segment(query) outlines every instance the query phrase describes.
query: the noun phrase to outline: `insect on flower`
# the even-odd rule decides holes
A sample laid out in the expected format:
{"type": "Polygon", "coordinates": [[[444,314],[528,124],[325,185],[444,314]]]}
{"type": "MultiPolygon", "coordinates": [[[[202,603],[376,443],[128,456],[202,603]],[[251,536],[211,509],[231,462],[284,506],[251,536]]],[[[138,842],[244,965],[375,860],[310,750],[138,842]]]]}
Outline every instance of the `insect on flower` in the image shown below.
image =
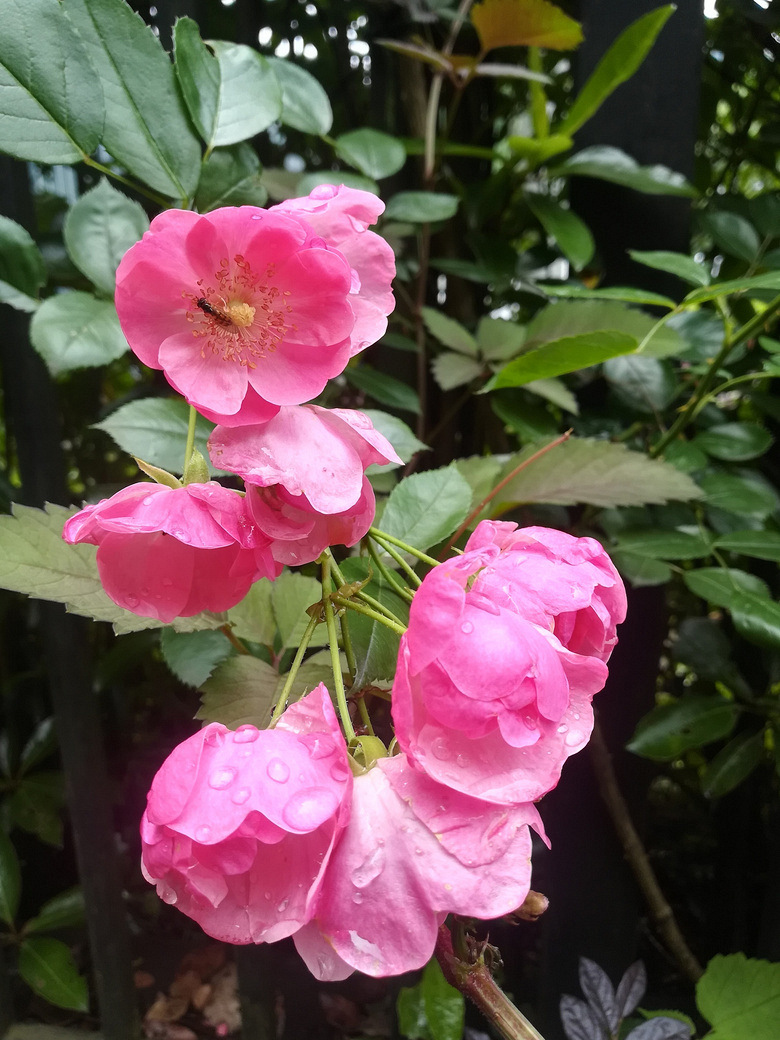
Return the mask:
{"type": "Polygon", "coordinates": [[[216,319],[221,324],[228,325],[232,324],[232,319],[223,311],[213,305],[204,297],[200,297],[195,301],[197,307],[205,313],[216,319]]]}

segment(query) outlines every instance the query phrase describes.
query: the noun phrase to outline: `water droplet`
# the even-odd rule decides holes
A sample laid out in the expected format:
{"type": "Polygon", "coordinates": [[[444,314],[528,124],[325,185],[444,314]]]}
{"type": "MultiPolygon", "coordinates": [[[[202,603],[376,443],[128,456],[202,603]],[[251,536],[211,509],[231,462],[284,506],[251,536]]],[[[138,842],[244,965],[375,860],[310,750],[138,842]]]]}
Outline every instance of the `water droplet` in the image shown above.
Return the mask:
{"type": "Polygon", "coordinates": [[[159,884],[157,889],[159,897],[168,905],[176,905],[178,897],[173,888],[162,882],[159,884]]]}
{"type": "Polygon", "coordinates": [[[431,748],[433,755],[438,759],[444,761],[451,759],[452,753],[444,737],[438,737],[433,742],[431,748]]]}
{"type": "Polygon", "coordinates": [[[214,771],[209,778],[209,786],[216,790],[223,790],[230,786],[236,778],[237,772],[233,767],[225,767],[214,771]]]}
{"type": "Polygon", "coordinates": [[[534,728],[535,722],[534,718],[530,714],[523,716],[522,721],[525,726],[530,729],[534,728]]]}
{"type": "Polygon", "coordinates": [[[271,893],[267,890],[264,894],[265,901],[266,900],[270,901],[271,897],[271,893]]]}
{"type": "Polygon", "coordinates": [[[125,605],[128,609],[132,610],[139,605],[139,599],[137,595],[131,594],[125,594],[125,605]]]}
{"type": "Polygon", "coordinates": [[[557,733],[561,734],[565,734],[568,730],[568,726],[564,724],[563,724],[557,727],[557,733]]]}
{"type": "Polygon", "coordinates": [[[470,634],[473,630],[474,627],[472,622],[468,621],[464,621],[461,626],[461,631],[465,634],[470,634]]]}
{"type": "Polygon", "coordinates": [[[331,817],[338,807],[339,801],[337,796],[331,789],[322,787],[313,787],[295,793],[282,810],[282,818],[289,827],[295,830],[305,832],[311,832],[331,817]]]}
{"type": "Polygon", "coordinates": [[[423,855],[424,851],[422,848],[417,847],[416,849],[415,847],[415,854],[419,856],[423,855]]]}
{"type": "Polygon", "coordinates": [[[276,782],[281,783],[285,783],[289,778],[290,770],[287,764],[278,758],[274,758],[268,764],[266,770],[269,777],[276,782]]]}
{"type": "Polygon", "coordinates": [[[190,540],[189,533],[185,530],[180,528],[176,528],[170,532],[172,536],[183,543],[188,544],[190,540]]]}
{"type": "Polygon", "coordinates": [[[259,730],[254,725],[246,724],[238,727],[233,736],[234,743],[251,743],[257,740],[259,735],[259,730]]]}
{"type": "Polygon", "coordinates": [[[204,843],[207,842],[211,835],[211,828],[207,825],[202,825],[195,830],[195,840],[200,843],[204,843]]]}
{"type": "Polygon", "coordinates": [[[351,873],[351,880],[357,888],[364,888],[382,872],[385,862],[385,855],[384,850],[377,845],[369,854],[357,868],[351,873]]]}
{"type": "Polygon", "coordinates": [[[340,760],[334,763],[330,768],[329,772],[332,779],[338,781],[343,781],[349,776],[350,772],[349,766],[345,762],[340,760]]]}
{"type": "Polygon", "coordinates": [[[171,578],[167,578],[163,579],[162,584],[164,588],[170,588],[173,586],[173,582],[171,578]]]}
{"type": "Polygon", "coordinates": [[[218,748],[224,744],[225,740],[225,734],[217,729],[209,729],[205,737],[204,742],[206,745],[218,748]]]}
{"type": "Polygon", "coordinates": [[[236,790],[231,797],[232,802],[238,805],[244,804],[249,799],[251,792],[249,787],[243,787],[236,790]]]}
{"type": "Polygon", "coordinates": [[[456,765],[462,768],[465,766],[466,762],[464,755],[458,754],[456,757],[456,765]]]}
{"type": "Polygon", "coordinates": [[[573,717],[575,720],[579,720],[580,718],[580,714],[576,712],[574,714],[573,712],[573,717]]]}
{"type": "Polygon", "coordinates": [[[573,732],[565,736],[564,742],[567,747],[574,747],[581,743],[581,735],[577,733],[573,732]]]}
{"type": "Polygon", "coordinates": [[[334,744],[331,740],[327,740],[320,736],[315,736],[308,745],[308,750],[312,759],[320,759],[329,757],[335,752],[336,748],[334,744]]]}
{"type": "Polygon", "coordinates": [[[150,591],[149,587],[145,586],[142,586],[140,590],[142,596],[147,597],[150,595],[150,591]]]}
{"type": "Polygon", "coordinates": [[[283,913],[287,908],[289,904],[289,898],[284,898],[278,905],[276,909],[278,913],[283,913]]]}
{"type": "Polygon", "coordinates": [[[155,500],[155,496],[151,495],[147,495],[142,501],[142,506],[150,506],[155,500]]]}
{"type": "Polygon", "coordinates": [[[354,903],[358,905],[362,903],[364,898],[363,893],[357,890],[353,894],[352,899],[354,903]]]}

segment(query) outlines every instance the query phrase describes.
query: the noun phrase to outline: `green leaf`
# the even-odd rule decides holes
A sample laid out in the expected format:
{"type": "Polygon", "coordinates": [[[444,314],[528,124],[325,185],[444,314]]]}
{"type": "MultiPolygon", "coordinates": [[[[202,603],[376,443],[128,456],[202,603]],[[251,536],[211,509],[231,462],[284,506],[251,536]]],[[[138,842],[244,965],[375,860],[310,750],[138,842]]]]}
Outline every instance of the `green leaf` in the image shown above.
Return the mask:
{"type": "Polygon", "coordinates": [[[747,958],[741,953],[724,956],[717,955],[710,961],[704,974],[697,983],[696,999],[699,1012],[711,1023],[712,1029],[706,1040],[776,1040],[777,1024],[780,1019],[780,964],[747,958]]]}
{"type": "Polygon", "coordinates": [[[368,191],[378,195],[380,190],[378,184],[373,179],[347,171],[319,170],[319,171],[307,173],[297,179],[295,191],[287,197],[308,195],[314,188],[322,184],[327,184],[336,186],[343,185],[360,190],[368,191]]]}
{"type": "Polygon", "coordinates": [[[769,603],[769,592],[764,582],[752,574],[733,568],[701,568],[685,572],[683,576],[686,585],[692,592],[715,606],[729,608],[741,592],[745,593],[769,603]]]}
{"type": "Polygon", "coordinates": [[[470,18],[479,35],[482,51],[488,51],[497,47],[518,46],[535,46],[558,50],[568,50],[577,47],[582,40],[581,26],[558,7],[547,0],[482,0],[471,9],[470,18]]]}
{"type": "Polygon", "coordinates": [[[218,630],[186,633],[178,633],[168,628],[163,628],[160,644],[164,660],[176,677],[185,684],[197,688],[201,686],[211,675],[216,667],[233,653],[233,648],[223,632],[218,630]]]}
{"type": "Polygon", "coordinates": [[[594,114],[617,87],[629,79],[641,65],[667,20],[675,9],[674,5],[666,5],[649,12],[635,21],[618,36],[600,60],[576,97],[563,121],[555,128],[557,133],[572,134],[584,124],[594,114]]]}
{"type": "Polygon", "coordinates": [[[619,332],[604,331],[565,337],[546,343],[519,356],[500,369],[484,388],[483,393],[499,388],[520,386],[538,379],[554,377],[581,370],[622,354],[633,352],[638,344],[635,338],[619,332]]]}
{"type": "Polygon", "coordinates": [[[276,630],[276,624],[272,607],[272,582],[265,577],[252,584],[249,591],[242,601],[228,611],[228,623],[232,625],[234,634],[239,638],[270,647],[273,647],[276,630]]]}
{"type": "Polygon", "coordinates": [[[114,188],[102,177],[97,186],[80,197],[69,210],[63,229],[65,244],[73,263],[101,292],[114,298],[116,267],[127,250],[140,239],[149,227],[149,220],[141,206],[114,188]]]}
{"type": "Polygon", "coordinates": [[[764,756],[764,733],[761,731],[754,734],[744,734],[737,737],[724,747],[707,766],[701,779],[703,795],[710,798],[719,798],[731,791],[744,781],[758,765],[764,756]]]}
{"type": "MultiPolygon", "coordinates": [[[[625,445],[598,440],[571,438],[552,449],[517,475],[498,496],[500,503],[520,503],[541,502],[564,505],[586,503],[604,507],[655,504],[673,500],[691,500],[701,495],[697,485],[688,477],[670,465],[629,450],[625,445]]],[[[502,475],[507,475],[523,461],[537,452],[543,445],[537,442],[528,446],[505,463],[502,475]]]]}
{"type": "Polygon", "coordinates": [[[604,364],[603,373],[605,378],[620,399],[636,412],[654,415],[666,409],[678,392],[678,383],[670,364],[653,357],[638,355],[611,359],[604,364]]]}
{"type": "Polygon", "coordinates": [[[641,719],[632,738],[627,745],[627,749],[641,756],[657,761],[670,761],[689,749],[698,748],[727,736],[733,728],[739,714],[739,707],[734,703],[718,696],[685,696],[679,700],[657,706],[641,719]]]}
{"type": "MultiPolygon", "coordinates": [[[[400,636],[384,625],[356,612],[348,611],[347,618],[357,664],[354,680],[358,689],[371,683],[392,681],[396,670],[400,636]]],[[[373,578],[366,591],[394,613],[402,624],[408,624],[409,605],[391,589],[381,574],[376,572],[371,561],[363,557],[350,557],[342,563],[341,569],[347,581],[363,581],[373,572],[373,578]]],[[[400,575],[400,580],[404,585],[404,576],[400,575]]]]}
{"type": "Polygon", "coordinates": [[[432,372],[436,381],[443,391],[447,391],[468,384],[481,375],[483,371],[483,366],[473,359],[451,352],[444,352],[433,359],[431,366],[432,372]]]}
{"type": "Polygon", "coordinates": [[[693,443],[712,457],[731,462],[744,461],[759,457],[766,452],[773,442],[771,434],[765,428],[753,423],[733,422],[720,424],[710,427],[694,439],[693,443]]]}
{"type": "Polygon", "coordinates": [[[14,920],[18,909],[21,891],[21,873],[19,861],[14,847],[5,831],[0,828],[0,920],[10,927],[14,926],[14,920]]]}
{"type": "Polygon", "coordinates": [[[707,456],[690,441],[677,440],[669,443],[664,450],[663,458],[685,473],[691,473],[705,468],[707,464],[707,456]]]}
{"type": "Polygon", "coordinates": [[[526,347],[530,347],[564,337],[589,333],[598,333],[604,330],[623,333],[633,337],[642,344],[642,355],[653,357],[663,357],[679,353],[685,349],[686,343],[677,330],[671,328],[643,312],[616,301],[602,300],[572,300],[550,304],[537,313],[527,327],[526,347]]]}
{"type": "Polygon", "coordinates": [[[551,177],[584,176],[594,177],[648,194],[656,194],[691,197],[697,193],[683,175],[675,172],[662,165],[642,166],[620,149],[610,146],[591,146],[580,151],[549,171],[551,177]]]}
{"type": "MultiPolygon", "coordinates": [[[[306,612],[307,608],[321,600],[322,594],[320,582],[313,578],[285,570],[273,583],[271,597],[273,610],[282,650],[299,644],[310,619],[306,612]]],[[[320,646],[328,642],[326,628],[322,624],[315,632],[310,645],[320,646]]]]}
{"type": "Polygon", "coordinates": [[[186,105],[193,122],[203,140],[209,145],[217,122],[220,99],[221,80],[219,63],[201,39],[197,23],[187,16],[176,19],[173,33],[174,55],[174,70],[186,105]]]}
{"type": "Polygon", "coordinates": [[[776,291],[780,291],[780,271],[772,271],[746,278],[734,279],[721,282],[695,290],[687,294],[683,302],[689,304],[706,302],[725,295],[729,295],[745,291],[768,289],[776,291]]]}
{"type": "Polygon", "coordinates": [[[525,390],[542,398],[573,414],[579,414],[579,407],[575,396],[560,380],[552,378],[534,381],[525,385],[525,390]]]}
{"type": "Polygon", "coordinates": [[[241,725],[252,724],[262,729],[268,726],[276,698],[279,675],[273,667],[260,659],[246,655],[236,655],[220,664],[209,679],[204,684],[201,691],[201,706],[195,717],[205,722],[215,721],[234,729],[241,725]]]}
{"type": "Polygon", "coordinates": [[[763,519],[778,509],[778,497],[772,488],[749,478],[728,474],[718,473],[704,476],[699,483],[705,495],[706,504],[736,514],[763,519]]]}
{"type": "Polygon", "coordinates": [[[722,211],[720,212],[707,212],[701,215],[701,222],[705,230],[711,234],[717,244],[728,254],[751,263],[757,258],[761,248],[761,239],[752,224],[744,218],[733,212],[722,211]]]}
{"type": "Polygon", "coordinates": [[[0,303],[7,304],[20,311],[27,313],[34,313],[40,305],[40,300],[21,292],[12,285],[7,282],[0,280],[0,303]]]}
{"type": "MultiPolygon", "coordinates": [[[[408,462],[418,451],[429,450],[427,445],[420,441],[406,423],[394,416],[382,411],[368,409],[363,411],[371,421],[375,428],[388,439],[397,453],[404,463],[408,462]]],[[[376,465],[369,466],[366,472],[369,476],[375,473],[391,471],[399,466],[395,462],[380,466],[376,465]]]]}
{"type": "Polygon", "coordinates": [[[36,727],[24,746],[20,758],[19,775],[23,775],[28,772],[54,752],[58,745],[57,735],[53,716],[49,716],[41,721],[36,727]]]}
{"type": "Polygon", "coordinates": [[[465,327],[455,320],[435,309],[430,307],[421,307],[421,314],[428,331],[441,343],[456,352],[474,358],[478,355],[477,341],[465,327]]]}
{"type": "Polygon", "coordinates": [[[436,959],[432,958],[424,969],[421,984],[426,1017],[432,1040],[460,1040],[463,1034],[465,1010],[465,997],[447,982],[436,959]]]}
{"type": "Polygon", "coordinates": [[[36,835],[42,841],[57,848],[62,846],[63,833],[62,810],[64,803],[64,779],[61,773],[40,771],[26,775],[14,790],[9,800],[12,819],[16,826],[36,835]]]}
{"type": "Polygon", "coordinates": [[[571,210],[563,207],[559,201],[550,197],[528,191],[525,196],[528,205],[545,230],[557,243],[561,250],[576,270],[580,270],[588,264],[592,258],[595,250],[595,242],[587,225],[571,210]]]}
{"type": "Polygon", "coordinates": [[[533,138],[516,135],[508,135],[500,144],[504,144],[515,154],[527,160],[534,167],[545,163],[554,156],[569,150],[574,145],[570,136],[554,133],[544,138],[533,138]]]}
{"type": "Polygon", "coordinates": [[[100,299],[88,293],[72,291],[50,297],[44,301],[33,316],[30,329],[30,338],[33,346],[42,357],[52,375],[56,376],[79,368],[103,366],[127,353],[128,345],[120,327],[113,301],[100,299]]]}
{"type": "Polygon", "coordinates": [[[37,297],[40,288],[47,280],[46,267],[43,256],[29,233],[19,224],[4,216],[0,216],[0,280],[26,296],[37,297]]]}
{"type": "Polygon", "coordinates": [[[673,659],[688,664],[699,677],[715,681],[723,679],[733,668],[731,661],[731,644],[720,624],[708,617],[688,617],[683,619],[678,629],[677,638],[672,647],[673,659]]]}
{"type": "Polygon", "coordinates": [[[398,994],[396,1002],[396,1009],[399,1033],[408,1040],[431,1040],[425,1008],[421,983],[418,982],[414,987],[402,987],[398,994]]]}
{"type": "MultiPolygon", "coordinates": [[[[110,436],[122,450],[133,456],[177,474],[182,474],[187,436],[189,407],[185,401],[177,398],[147,398],[128,402],[93,427],[102,430],[110,436]]],[[[195,447],[208,461],[208,438],[214,426],[199,414],[196,422],[195,447]]],[[[210,466],[210,473],[215,474],[223,472],[210,466]]]]}
{"type": "Polygon", "coordinates": [[[343,372],[347,381],[362,390],[379,403],[400,410],[420,414],[420,407],[419,398],[415,390],[396,378],[379,371],[362,362],[359,366],[349,367],[343,372]]]}
{"type": "Polygon", "coordinates": [[[54,0],[27,0],[23,3],[4,3],[2,31],[0,35],[0,150],[17,158],[48,164],[72,164],[91,154],[100,142],[104,116],[103,89],[95,70],[89,61],[83,43],[64,14],[62,6],[54,0]]]}
{"type": "Polygon", "coordinates": [[[327,94],[319,82],[311,73],[290,61],[273,56],[266,59],[279,83],[282,93],[282,101],[280,121],[284,124],[305,133],[321,135],[327,134],[331,128],[333,120],[332,108],[327,94]]]}
{"type": "Polygon", "coordinates": [[[665,296],[644,290],[631,287],[609,287],[590,289],[585,286],[567,283],[555,284],[549,283],[545,284],[539,283],[538,288],[542,289],[548,296],[577,299],[608,300],[625,302],[631,304],[665,307],[671,309],[676,306],[673,300],[665,296]]]}
{"type": "Polygon", "coordinates": [[[471,501],[471,490],[453,462],[447,467],[411,475],[402,480],[391,492],[381,519],[382,530],[423,551],[449,537],[467,516],[471,501]]]}
{"type": "Polygon", "coordinates": [[[487,317],[483,317],[479,322],[476,332],[476,338],[480,354],[488,361],[496,362],[505,360],[518,354],[525,342],[526,336],[525,327],[512,321],[487,317]]]}
{"type": "Polygon", "coordinates": [[[387,203],[384,215],[385,220],[392,220],[413,223],[431,223],[449,219],[456,213],[460,200],[458,196],[449,194],[420,191],[409,191],[393,195],[387,203]]]}
{"type": "Polygon", "coordinates": [[[85,916],[85,906],[83,890],[76,886],[54,897],[42,906],[37,916],[25,923],[23,932],[27,935],[54,931],[83,924],[85,916]]]}
{"type": "Polygon", "coordinates": [[[199,212],[204,213],[220,207],[246,205],[263,206],[267,201],[268,193],[262,182],[260,161],[250,145],[242,143],[229,148],[215,149],[202,165],[196,195],[196,204],[199,212]]]}
{"type": "Polygon", "coordinates": [[[699,535],[694,535],[679,531],[648,529],[649,530],[620,532],[618,539],[618,548],[636,555],[661,560],[695,559],[711,555],[711,545],[699,535]]]}
{"type": "Polygon", "coordinates": [[[743,531],[735,531],[718,537],[714,543],[715,547],[755,558],[780,562],[780,533],[773,531],[764,531],[747,530],[743,531]]]}
{"type": "MultiPolygon", "coordinates": [[[[98,573],[95,559],[96,547],[88,544],[68,545],[62,539],[63,524],[75,511],[48,503],[44,510],[13,504],[12,515],[0,516],[0,586],[35,597],[64,603],[70,612],[112,623],[117,634],[162,626],[160,621],[135,615],[116,605],[104,592],[98,573]]],[[[192,617],[176,619],[173,624],[178,631],[185,631],[219,627],[220,621],[212,615],[203,614],[192,617]]]]}
{"type": "Polygon", "coordinates": [[[88,1010],[88,991],[86,979],[79,975],[69,948],[62,942],[49,938],[24,939],[20,947],[18,966],[20,975],[36,994],[58,1007],[83,1012],[88,1010]]]}
{"type": "Polygon", "coordinates": [[[672,578],[672,571],[669,565],[659,560],[622,551],[618,548],[610,551],[611,558],[622,575],[635,587],[642,587],[653,586],[667,583],[672,578]]]}
{"type": "Polygon", "coordinates": [[[692,258],[684,254],[668,251],[645,251],[629,250],[629,256],[635,261],[646,266],[672,274],[690,284],[698,286],[707,286],[710,280],[710,274],[704,266],[692,258]]]}
{"type": "Polygon", "coordinates": [[[750,642],[775,649],[780,649],[780,604],[770,601],[763,596],[749,593],[741,593],[734,596],[728,605],[735,627],[741,636],[750,642]]]}
{"type": "Polygon", "coordinates": [[[105,88],[106,102],[105,126],[101,141],[112,157],[143,182],[167,197],[185,200],[194,192],[199,173],[200,147],[190,125],[176,82],[173,68],[159,41],[140,17],[122,0],[62,0],[62,6],[86,45],[87,53],[105,88]]]}
{"type": "Polygon", "coordinates": [[[357,169],[366,176],[376,180],[391,176],[402,168],[406,160],[406,152],[404,146],[398,139],[380,131],[368,128],[364,128],[340,135],[335,141],[335,149],[337,154],[343,161],[357,169]]]}

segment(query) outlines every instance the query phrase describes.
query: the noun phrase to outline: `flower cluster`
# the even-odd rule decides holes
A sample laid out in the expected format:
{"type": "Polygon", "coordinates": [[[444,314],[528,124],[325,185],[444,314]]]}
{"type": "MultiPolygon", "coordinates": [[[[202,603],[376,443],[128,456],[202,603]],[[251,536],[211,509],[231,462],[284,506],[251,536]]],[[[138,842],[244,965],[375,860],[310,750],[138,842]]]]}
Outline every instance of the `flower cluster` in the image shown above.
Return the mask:
{"type": "Polygon", "coordinates": [[[217,425],[209,445],[216,464],[244,478],[246,493],[229,490],[214,482],[171,486],[138,484],[77,514],[64,527],[66,541],[96,543],[100,578],[108,595],[125,609],[166,622],[205,610],[222,611],[239,602],[256,579],[277,577],[283,565],[313,562],[329,544],[353,545],[364,536],[373,519],[375,502],[365,471],[369,465],[402,462],[391,445],[361,412],[323,409],[306,403],[320,393],[328,380],[340,374],[351,357],[383,336],[394,303],[390,285],[395,272],[392,248],[369,228],[385,207],[369,192],[327,185],[316,188],[308,198],[290,200],[267,210],[254,207],[223,208],[204,215],[173,209],[155,218],[144,237],[126,253],[117,271],[116,305],[122,328],[134,353],[147,365],[160,370],[193,407],[217,425]]]}

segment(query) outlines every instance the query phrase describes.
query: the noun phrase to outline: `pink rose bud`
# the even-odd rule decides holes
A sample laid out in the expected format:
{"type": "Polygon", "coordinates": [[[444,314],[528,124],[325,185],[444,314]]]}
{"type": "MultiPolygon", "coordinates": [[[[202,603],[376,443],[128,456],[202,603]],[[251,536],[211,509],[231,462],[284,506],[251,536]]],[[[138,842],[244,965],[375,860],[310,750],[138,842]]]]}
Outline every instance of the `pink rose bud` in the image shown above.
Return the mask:
{"type": "Polygon", "coordinates": [[[368,465],[402,461],[385,437],[376,430],[366,415],[357,411],[307,405],[281,408],[278,415],[265,424],[238,428],[216,427],[209,441],[210,453],[217,466],[238,473],[247,484],[246,509],[258,528],[272,540],[271,551],[276,561],[292,566],[312,562],[328,545],[343,544],[351,547],[363,537],[375,518],[375,498],[365,472],[368,465]]]}
{"type": "Polygon", "coordinates": [[[98,546],[97,563],[102,586],[113,601],[131,612],[168,623],[176,617],[189,617],[204,610],[225,611],[243,599],[253,582],[263,576],[273,579],[282,570],[268,552],[269,540],[261,535],[245,511],[244,497],[213,482],[174,488],[152,483],[134,483],[95,505],[89,505],[65,522],[62,536],[68,543],[87,542],[98,546]]]}
{"type": "Polygon", "coordinates": [[[592,696],[602,688],[607,678],[606,658],[615,642],[615,626],[625,617],[625,594],[620,578],[599,543],[535,527],[518,532],[515,524],[484,522],[478,526],[463,555],[438,566],[426,576],[412,603],[408,630],[401,643],[393,692],[393,713],[398,741],[414,765],[437,781],[485,801],[510,804],[536,800],[557,784],[565,760],[587,743],[593,726],[592,696]]]}
{"type": "Polygon", "coordinates": [[[320,394],[327,381],[342,372],[350,357],[383,336],[394,302],[390,287],[396,270],[391,247],[367,228],[385,208],[379,199],[366,191],[329,186],[316,189],[308,199],[293,200],[267,210],[249,206],[220,208],[204,215],[172,209],[154,218],[149,231],[125,255],[117,271],[116,306],[122,328],[131,348],[147,366],[163,370],[170,384],[207,417],[226,426],[262,422],[274,416],[280,405],[299,404],[320,394]]]}
{"type": "Polygon", "coordinates": [[[232,943],[273,942],[293,934],[311,919],[315,900],[335,845],[348,820],[352,779],[345,746],[326,687],[322,684],[286,711],[274,729],[261,731],[249,724],[232,731],[214,722],[178,746],[165,761],[153,781],[141,826],[143,871],[162,899],[191,917],[213,938],[232,943]]]}

